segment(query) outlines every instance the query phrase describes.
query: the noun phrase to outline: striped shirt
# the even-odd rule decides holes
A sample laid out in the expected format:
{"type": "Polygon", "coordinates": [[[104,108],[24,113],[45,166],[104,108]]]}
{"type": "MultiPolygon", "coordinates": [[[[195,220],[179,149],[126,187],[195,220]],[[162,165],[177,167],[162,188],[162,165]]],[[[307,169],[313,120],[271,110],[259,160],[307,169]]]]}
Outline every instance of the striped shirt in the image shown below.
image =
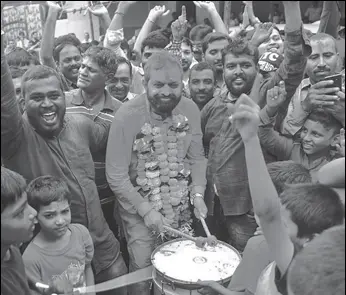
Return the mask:
{"type": "MultiPolygon", "coordinates": [[[[92,108],[87,107],[82,96],[82,92],[81,89],[76,89],[65,93],[66,97],[66,113],[71,114],[81,114],[87,116],[95,122],[99,120],[105,121],[111,125],[115,114],[122,104],[120,101],[111,96],[107,90],[105,90],[105,102],[103,107],[100,112],[96,113],[92,108]]],[[[94,162],[95,168],[95,180],[99,194],[101,200],[102,199],[111,196],[113,194],[109,187],[105,174],[105,156],[106,150],[92,154],[94,162]]]]}

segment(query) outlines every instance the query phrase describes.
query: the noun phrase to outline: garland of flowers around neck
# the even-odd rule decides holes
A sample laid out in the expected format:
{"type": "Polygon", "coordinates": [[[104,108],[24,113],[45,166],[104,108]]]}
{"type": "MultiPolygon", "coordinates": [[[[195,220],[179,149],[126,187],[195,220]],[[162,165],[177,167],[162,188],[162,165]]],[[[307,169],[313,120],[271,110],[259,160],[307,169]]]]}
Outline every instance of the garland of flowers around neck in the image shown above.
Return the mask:
{"type": "MultiPolygon", "coordinates": [[[[137,168],[137,176],[136,180],[137,184],[145,195],[149,193],[148,200],[154,209],[162,214],[168,219],[173,220],[172,227],[189,234],[194,234],[191,227],[192,221],[188,200],[189,190],[190,167],[188,162],[184,158],[184,137],[189,129],[188,120],[184,115],[173,115],[172,120],[172,124],[167,129],[154,126],[148,123],[144,124],[134,143],[133,150],[137,152],[138,161],[137,168]]],[[[175,237],[166,232],[161,236],[162,240],[175,237]]]]}

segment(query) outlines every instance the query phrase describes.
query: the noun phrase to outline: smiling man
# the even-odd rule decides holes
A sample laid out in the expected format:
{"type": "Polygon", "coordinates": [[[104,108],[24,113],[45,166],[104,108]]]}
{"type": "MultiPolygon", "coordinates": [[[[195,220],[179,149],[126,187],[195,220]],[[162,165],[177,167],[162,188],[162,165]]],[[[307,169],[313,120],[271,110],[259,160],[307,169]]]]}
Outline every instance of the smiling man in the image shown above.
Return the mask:
{"type": "Polygon", "coordinates": [[[286,117],[283,123],[283,128],[282,133],[291,135],[295,135],[300,130],[309,114],[315,109],[320,108],[330,113],[345,127],[345,91],[344,78],[342,87],[331,87],[332,81],[327,82],[323,81],[326,77],[340,73],[344,76],[344,71],[340,72],[340,58],[337,50],[336,41],[332,36],[322,33],[318,33],[311,38],[311,45],[312,51],[308,59],[306,67],[306,72],[309,78],[304,79],[299,86],[291,100],[286,117]]]}
{"type": "Polygon", "coordinates": [[[1,63],[1,155],[4,165],[17,172],[30,181],[38,176],[47,175],[54,175],[65,180],[71,193],[72,201],[71,205],[72,221],[84,225],[89,229],[95,248],[95,254],[92,262],[96,280],[103,281],[125,274],[127,269],[120,253],[119,243],[109,229],[102,212],[95,181],[95,172],[91,152],[96,152],[105,148],[108,136],[109,124],[102,121],[94,122],[82,115],[66,115],[66,102],[60,75],[54,70],[46,66],[34,66],[25,73],[22,80],[22,95],[25,101],[26,113],[22,116],[19,110],[11,77],[4,53],[2,43],[1,63]]]}

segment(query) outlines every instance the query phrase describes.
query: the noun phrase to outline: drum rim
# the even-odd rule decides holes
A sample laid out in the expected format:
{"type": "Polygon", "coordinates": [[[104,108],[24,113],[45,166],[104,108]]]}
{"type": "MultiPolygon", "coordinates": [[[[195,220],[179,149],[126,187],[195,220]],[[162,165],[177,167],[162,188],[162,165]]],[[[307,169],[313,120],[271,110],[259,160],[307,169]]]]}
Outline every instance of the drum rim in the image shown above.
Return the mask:
{"type": "MultiPolygon", "coordinates": [[[[151,257],[151,262],[155,271],[157,274],[165,279],[166,278],[173,283],[178,286],[188,286],[190,290],[191,289],[198,289],[202,287],[195,282],[190,282],[177,279],[174,278],[167,275],[163,273],[157,269],[153,262],[154,260],[154,255],[159,252],[160,249],[167,245],[172,244],[172,242],[184,241],[188,241],[187,239],[183,238],[179,238],[172,240],[164,243],[159,246],[152,252],[151,257]]],[[[236,249],[232,246],[222,241],[217,240],[219,241],[217,242],[229,248],[235,252],[238,257],[240,262],[241,262],[242,258],[238,250],[236,249]]],[[[217,281],[217,283],[223,284],[230,280],[231,279],[233,275],[230,276],[222,280],[217,281]]]]}

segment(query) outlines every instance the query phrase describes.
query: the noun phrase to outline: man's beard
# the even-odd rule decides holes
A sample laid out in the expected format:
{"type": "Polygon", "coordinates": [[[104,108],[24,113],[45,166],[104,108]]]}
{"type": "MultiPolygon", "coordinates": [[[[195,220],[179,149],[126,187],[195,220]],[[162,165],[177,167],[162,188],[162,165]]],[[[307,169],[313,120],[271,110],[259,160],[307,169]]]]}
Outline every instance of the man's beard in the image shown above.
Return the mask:
{"type": "Polygon", "coordinates": [[[231,79],[225,79],[225,82],[228,89],[232,96],[238,97],[242,94],[244,93],[247,94],[251,91],[256,75],[253,76],[255,77],[247,77],[244,75],[239,75],[237,76],[236,76],[231,79]],[[236,79],[237,79],[239,78],[243,79],[242,85],[237,87],[233,85],[236,79]]]}
{"type": "Polygon", "coordinates": [[[170,114],[178,104],[181,100],[181,96],[179,97],[173,94],[171,94],[168,96],[157,95],[151,96],[148,92],[147,96],[150,104],[154,111],[158,113],[159,114],[170,114]]]}

